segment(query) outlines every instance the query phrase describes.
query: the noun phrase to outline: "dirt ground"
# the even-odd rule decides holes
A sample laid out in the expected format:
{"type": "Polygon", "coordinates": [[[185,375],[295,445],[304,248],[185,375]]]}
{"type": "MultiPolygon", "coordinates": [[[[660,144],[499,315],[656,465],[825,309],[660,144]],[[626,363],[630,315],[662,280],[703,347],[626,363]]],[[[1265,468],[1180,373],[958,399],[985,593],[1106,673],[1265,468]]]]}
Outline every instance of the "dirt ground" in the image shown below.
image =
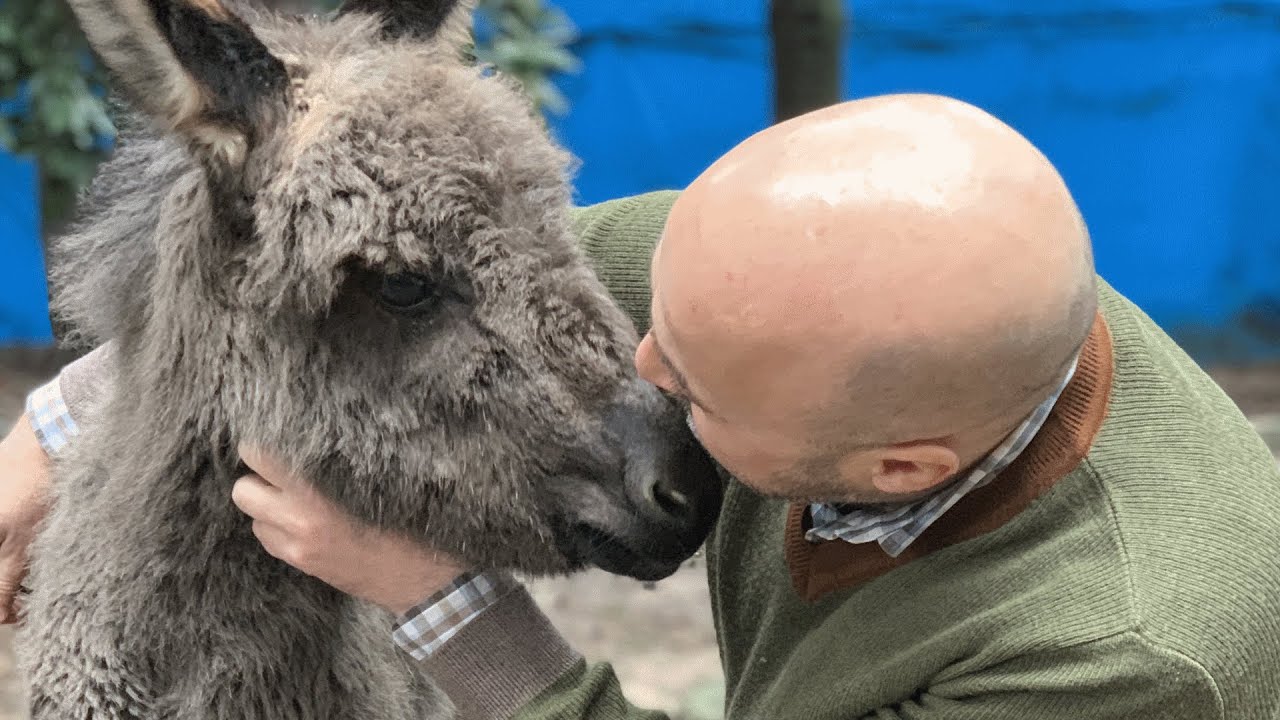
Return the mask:
{"type": "MultiPolygon", "coordinates": [[[[576,648],[591,660],[609,660],[613,665],[631,701],[639,706],[665,710],[677,720],[713,720],[718,717],[723,694],[721,673],[711,621],[703,563],[697,557],[673,577],[650,588],[636,582],[594,571],[571,578],[533,583],[530,589],[542,608],[576,648]]],[[[1254,421],[1260,431],[1280,454],[1280,364],[1247,368],[1223,368],[1212,371],[1219,382],[1254,421]]],[[[6,429],[19,412],[27,390],[54,373],[67,356],[46,351],[0,349],[0,429],[6,429]]],[[[0,629],[0,720],[26,720],[11,653],[11,629],[0,629]]]]}

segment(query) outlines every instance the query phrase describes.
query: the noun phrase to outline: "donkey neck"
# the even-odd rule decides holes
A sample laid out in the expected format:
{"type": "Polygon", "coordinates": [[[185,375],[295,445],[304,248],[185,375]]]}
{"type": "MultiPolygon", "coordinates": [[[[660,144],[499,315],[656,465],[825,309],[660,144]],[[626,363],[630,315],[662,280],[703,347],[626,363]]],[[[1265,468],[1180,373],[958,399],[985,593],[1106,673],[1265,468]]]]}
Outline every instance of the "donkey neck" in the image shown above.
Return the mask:
{"type": "Polygon", "coordinates": [[[149,512],[199,512],[190,520],[230,530],[243,525],[243,517],[230,501],[231,487],[242,470],[230,421],[221,402],[216,370],[201,362],[179,345],[156,342],[157,338],[141,333],[120,338],[116,357],[117,379],[100,412],[111,421],[91,424],[108,434],[92,439],[99,447],[86,449],[118,467],[109,468],[108,479],[123,494],[134,497],[149,512]]]}

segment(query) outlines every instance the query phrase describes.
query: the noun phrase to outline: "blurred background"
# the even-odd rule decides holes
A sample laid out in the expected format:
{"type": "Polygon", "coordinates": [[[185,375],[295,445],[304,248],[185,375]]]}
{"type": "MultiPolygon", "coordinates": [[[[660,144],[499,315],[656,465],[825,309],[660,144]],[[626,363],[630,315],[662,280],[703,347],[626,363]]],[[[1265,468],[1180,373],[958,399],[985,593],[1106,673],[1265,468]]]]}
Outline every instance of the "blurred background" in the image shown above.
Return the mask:
{"type": "MultiPolygon", "coordinates": [[[[652,190],[682,188],[722,152],[766,125],[841,100],[889,92],[934,92],[971,101],[1007,121],[1040,147],[1065,176],[1091,228],[1099,273],[1145,310],[1221,383],[1272,443],[1280,448],[1280,29],[1280,1],[1148,0],[662,0],[483,0],[475,18],[475,56],[519,77],[556,136],[582,161],[575,187],[581,204],[652,190]]],[[[43,245],[73,214],[76,194],[112,149],[113,127],[101,101],[107,86],[61,0],[0,0],[0,184],[0,428],[16,419],[24,393],[75,355],[56,348],[47,308],[43,245]]],[[[652,589],[598,573],[535,585],[535,595],[557,624],[591,659],[612,659],[633,701],[689,720],[718,717],[722,688],[701,567],[695,564],[652,589]]],[[[0,656],[0,720],[23,717],[7,649],[0,656]]],[[[333,0],[262,0],[290,12],[328,11],[333,0]]]]}

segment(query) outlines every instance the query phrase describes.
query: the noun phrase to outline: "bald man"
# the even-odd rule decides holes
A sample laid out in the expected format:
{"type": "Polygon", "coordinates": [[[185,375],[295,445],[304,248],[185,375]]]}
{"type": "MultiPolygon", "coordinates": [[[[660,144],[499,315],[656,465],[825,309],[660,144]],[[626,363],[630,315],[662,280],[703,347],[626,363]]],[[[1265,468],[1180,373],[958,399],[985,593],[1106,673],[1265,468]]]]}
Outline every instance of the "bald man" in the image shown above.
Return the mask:
{"type": "MultiPolygon", "coordinates": [[[[918,720],[1255,719],[1280,717],[1280,478],[1273,457],[1236,407],[1148,317],[1095,276],[1086,226],[1059,174],[1022,136],[981,110],[947,98],[905,94],[844,103],[764,130],[729,152],[682,193],[656,193],[580,209],[575,228],[602,278],[645,335],[635,359],[642,376],[687,402],[694,432],[732,478],[707,557],[731,720],[898,718],[918,720]]],[[[359,528],[266,455],[248,453],[255,474],[237,484],[236,502],[273,534],[260,534],[267,552],[399,616],[393,638],[434,676],[467,719],[661,718],[628,704],[608,664],[587,664],[560,638],[523,589],[482,572],[469,572],[425,549],[359,528]]],[[[46,453],[74,440],[74,417],[110,379],[109,345],[31,396],[29,416],[0,447],[3,576],[13,588],[33,525],[43,512],[46,453]]]]}

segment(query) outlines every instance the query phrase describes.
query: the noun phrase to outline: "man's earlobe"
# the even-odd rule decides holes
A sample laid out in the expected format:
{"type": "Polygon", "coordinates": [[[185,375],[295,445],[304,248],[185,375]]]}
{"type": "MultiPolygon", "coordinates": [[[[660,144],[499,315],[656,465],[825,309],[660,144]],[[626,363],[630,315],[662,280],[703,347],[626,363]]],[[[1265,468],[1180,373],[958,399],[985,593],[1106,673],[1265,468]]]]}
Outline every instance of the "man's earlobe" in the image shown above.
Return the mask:
{"type": "Polygon", "coordinates": [[[952,449],[934,443],[916,443],[892,446],[883,450],[872,469],[872,484],[881,492],[892,495],[912,495],[922,493],[937,487],[955,475],[959,469],[959,458],[952,449]]]}

